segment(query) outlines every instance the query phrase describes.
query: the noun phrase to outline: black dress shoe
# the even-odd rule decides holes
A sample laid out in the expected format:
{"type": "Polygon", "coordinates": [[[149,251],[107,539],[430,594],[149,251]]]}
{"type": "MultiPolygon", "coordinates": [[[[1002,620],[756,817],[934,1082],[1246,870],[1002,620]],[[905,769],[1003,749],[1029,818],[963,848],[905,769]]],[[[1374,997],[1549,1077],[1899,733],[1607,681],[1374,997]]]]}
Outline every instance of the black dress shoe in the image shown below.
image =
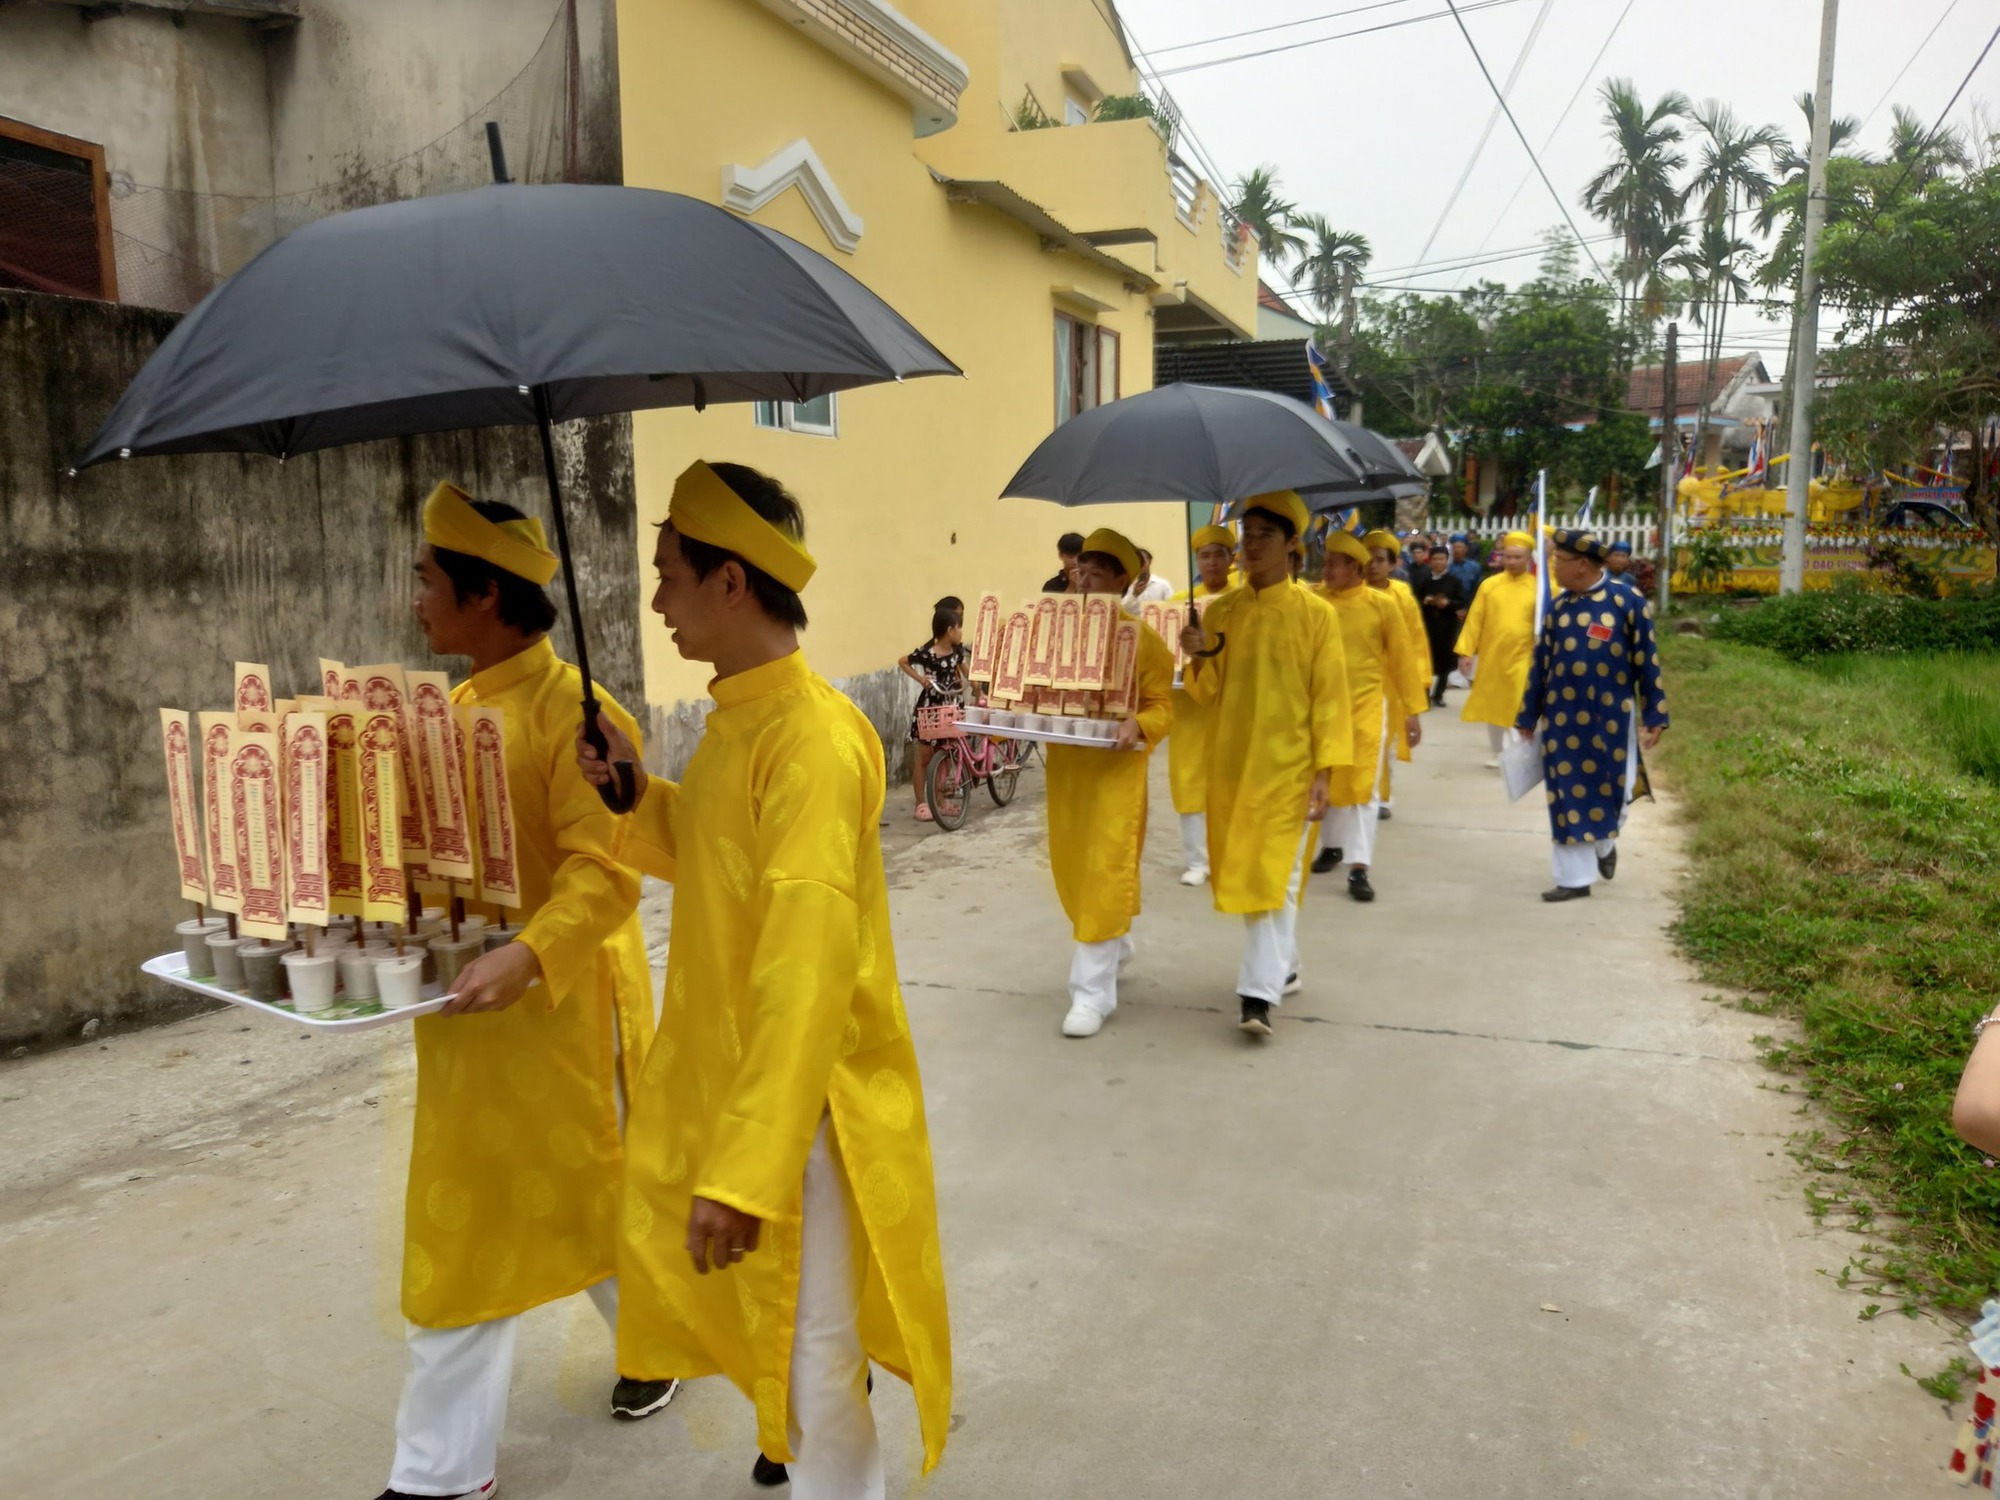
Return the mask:
{"type": "Polygon", "coordinates": [[[1617,851],[1615,846],[1610,852],[1599,857],[1597,863],[1600,878],[1609,881],[1615,878],[1618,860],[1617,851]]]}
{"type": "Polygon", "coordinates": [[[1335,870],[1342,862],[1343,851],[1337,848],[1322,848],[1315,857],[1311,866],[1311,872],[1318,874],[1324,874],[1335,870]]]}
{"type": "Polygon", "coordinates": [[[1387,821],[1393,818],[1393,814],[1392,809],[1386,805],[1382,805],[1378,810],[1378,819],[1381,821],[1387,821]]]}
{"type": "Polygon", "coordinates": [[[1550,903],[1557,903],[1589,898],[1591,894],[1591,887],[1568,887],[1558,886],[1542,893],[1541,900],[1550,903]]]}
{"type": "Polygon", "coordinates": [[[773,1488],[789,1484],[789,1475],[786,1466],[770,1460],[760,1452],[753,1465],[752,1478],[755,1485],[765,1488],[773,1488]]]}
{"type": "Polygon", "coordinates": [[[1369,879],[1368,872],[1364,869],[1356,869],[1349,874],[1349,894],[1355,901],[1365,903],[1375,900],[1375,894],[1369,879]]]}

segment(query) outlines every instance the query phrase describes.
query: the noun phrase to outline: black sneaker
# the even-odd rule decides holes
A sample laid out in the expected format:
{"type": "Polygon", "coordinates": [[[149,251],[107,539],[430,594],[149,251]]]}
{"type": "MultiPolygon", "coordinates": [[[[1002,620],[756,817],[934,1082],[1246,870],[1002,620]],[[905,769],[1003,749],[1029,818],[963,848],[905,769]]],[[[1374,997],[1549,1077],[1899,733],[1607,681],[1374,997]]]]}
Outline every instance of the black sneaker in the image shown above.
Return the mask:
{"type": "Polygon", "coordinates": [[[610,1401],[613,1418],[629,1421],[641,1420],[666,1408],[678,1391],[679,1380],[648,1381],[619,1377],[610,1401]]]}
{"type": "MultiPolygon", "coordinates": [[[[472,1491],[462,1492],[455,1496],[443,1497],[443,1500],[490,1500],[497,1495],[497,1480],[489,1480],[484,1486],[472,1491]]],[[[392,1488],[384,1490],[377,1500],[439,1500],[439,1497],[418,1496],[392,1488]]]]}
{"type": "Polygon", "coordinates": [[[1558,886],[1542,893],[1541,900],[1550,903],[1558,903],[1589,898],[1591,894],[1591,887],[1568,887],[1558,886]]]}
{"type": "Polygon", "coordinates": [[[1617,866],[1617,851],[1615,846],[1610,852],[1599,857],[1597,863],[1600,878],[1609,881],[1615,878],[1617,866]]]}
{"type": "Polygon", "coordinates": [[[1238,1029],[1254,1036],[1265,1037],[1272,1035],[1273,1029],[1270,1020],[1270,1001],[1241,996],[1241,1016],[1238,1029]]]}
{"type": "Polygon", "coordinates": [[[1389,806],[1385,805],[1378,809],[1378,819],[1382,821],[1392,820],[1393,814],[1392,810],[1389,806]]]}
{"type": "Polygon", "coordinates": [[[1313,874],[1324,874],[1333,871],[1342,863],[1343,852],[1340,848],[1321,848],[1310,867],[1313,874]]]}
{"type": "Polygon", "coordinates": [[[1349,874],[1349,894],[1355,901],[1363,903],[1371,902],[1376,898],[1366,869],[1358,868],[1349,874]]]}
{"type": "Polygon", "coordinates": [[[784,1465],[770,1460],[760,1452],[753,1463],[752,1478],[754,1484],[763,1488],[774,1488],[786,1485],[789,1481],[788,1468],[784,1465]]]}

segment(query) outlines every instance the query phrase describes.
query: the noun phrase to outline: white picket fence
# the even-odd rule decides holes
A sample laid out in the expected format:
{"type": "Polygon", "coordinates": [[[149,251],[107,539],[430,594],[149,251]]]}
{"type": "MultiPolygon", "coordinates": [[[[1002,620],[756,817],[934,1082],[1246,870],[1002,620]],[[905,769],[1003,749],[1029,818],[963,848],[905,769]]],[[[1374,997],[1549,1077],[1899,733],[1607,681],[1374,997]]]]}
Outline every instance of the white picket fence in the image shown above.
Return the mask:
{"type": "MultiPolygon", "coordinates": [[[[1641,554],[1656,553],[1658,545],[1657,529],[1651,517],[1629,520],[1613,516],[1593,519],[1589,524],[1593,533],[1609,542],[1624,542],[1641,554]]],[[[1460,518],[1438,523],[1433,527],[1450,533],[1462,532],[1485,541],[1492,541],[1514,530],[1532,530],[1533,516],[1480,517],[1467,520],[1460,518]]],[[[1552,514],[1547,518],[1552,527],[1566,527],[1578,524],[1577,516],[1552,514]]],[[[1680,541],[1684,534],[1684,529],[1675,539],[1680,541]]]]}

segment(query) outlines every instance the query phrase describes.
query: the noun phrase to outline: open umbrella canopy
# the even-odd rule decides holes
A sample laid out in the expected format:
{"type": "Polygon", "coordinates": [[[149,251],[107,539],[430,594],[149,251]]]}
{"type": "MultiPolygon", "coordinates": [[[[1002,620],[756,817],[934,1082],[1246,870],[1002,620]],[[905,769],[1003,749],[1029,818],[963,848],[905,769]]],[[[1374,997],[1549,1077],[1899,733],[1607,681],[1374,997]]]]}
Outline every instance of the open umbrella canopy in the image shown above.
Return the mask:
{"type": "Polygon", "coordinates": [[[77,467],[120,456],[225,451],[286,455],[380,438],[537,421],[538,389],[552,421],[658,407],[752,400],[801,401],[860,385],[961,371],[880,298],[824,256],[781,234],[684,195],[614,185],[501,185],[360,209],[307,224],[271,246],[196,307],[168,336],[104,423],[77,467]]]}
{"type": "Polygon", "coordinates": [[[1157,388],[1098,407],[1070,419],[1039,444],[1002,492],[1004,497],[1038,498],[1069,506],[1150,501],[1172,501],[1221,505],[1278,489],[1298,490],[1315,510],[1423,493],[1429,484],[1394,445],[1368,430],[1322,417],[1314,409],[1286,396],[1255,390],[1182,383],[1157,388]]]}

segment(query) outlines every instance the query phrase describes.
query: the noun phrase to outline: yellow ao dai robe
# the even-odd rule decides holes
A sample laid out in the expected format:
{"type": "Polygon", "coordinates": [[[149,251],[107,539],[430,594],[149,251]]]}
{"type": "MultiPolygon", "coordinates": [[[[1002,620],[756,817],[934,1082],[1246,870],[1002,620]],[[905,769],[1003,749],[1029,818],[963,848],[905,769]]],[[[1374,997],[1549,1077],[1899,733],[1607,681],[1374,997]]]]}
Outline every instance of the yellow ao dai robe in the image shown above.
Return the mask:
{"type": "Polygon", "coordinates": [[[629,1115],[617,1367],[635,1379],[726,1375],[755,1403],[761,1451],[788,1459],[789,1354],[796,1317],[804,1164],[823,1115],[854,1204],[862,1339],[869,1358],[913,1384],[928,1468],[942,1455],[951,1416],[951,1354],[933,1176],[921,1085],[897,976],[878,828],[886,788],[882,745],[866,718],[797,654],[712,683],[715,707],[681,784],[655,779],[628,821],[621,857],[676,884],[663,1019],[629,1115]],[[765,1225],[758,1249],[737,1266],[697,1277],[684,1245],[692,1196],[698,1195],[756,1216],[765,1225]]]}
{"type": "Polygon", "coordinates": [[[1460,715],[1463,721],[1511,727],[1520,711],[1535,642],[1534,621],[1537,582],[1532,573],[1501,573],[1486,577],[1472,603],[1455,648],[1459,655],[1478,657],[1477,674],[1460,715]]]}
{"type": "MultiPolygon", "coordinates": [[[[1168,745],[1168,763],[1170,792],[1176,814],[1187,815],[1204,812],[1206,808],[1207,778],[1207,712],[1182,687],[1172,692],[1173,733],[1168,745]]],[[[1204,583],[1197,583],[1192,591],[1178,596],[1182,600],[1191,599],[1201,606],[1231,590],[1212,591],[1204,583]]]]}
{"type": "MultiPolygon", "coordinates": [[[[543,977],[506,1011],[415,1020],[418,1081],[405,1211],[402,1306],[408,1321],[429,1328],[455,1327],[511,1316],[600,1282],[616,1270],[616,1214],[622,1168],[615,1079],[620,1051],[632,1082],[652,1036],[652,983],[637,912],[638,879],[612,857],[620,825],[575,767],[574,742],[582,694],[580,674],[545,640],[456,687],[453,702],[502,709],[506,719],[505,757],[514,814],[524,930],[518,940],[537,953],[543,977]]],[[[637,725],[599,689],[602,711],[637,744],[637,725]]],[[[517,914],[486,907],[495,921],[517,914]]]]}
{"type": "Polygon", "coordinates": [[[1218,656],[1192,663],[1184,678],[1190,696],[1210,711],[1208,832],[1213,902],[1220,913],[1249,914],[1281,909],[1307,824],[1309,792],[1317,772],[1350,766],[1354,759],[1346,664],[1338,620],[1328,602],[1288,579],[1260,590],[1246,584],[1215,601],[1202,616],[1208,643],[1226,638],[1218,656]]]}
{"type": "Polygon", "coordinates": [[[1389,596],[1362,583],[1341,591],[1322,588],[1319,592],[1335,610],[1340,624],[1348,684],[1353,752],[1352,764],[1335,772],[1330,787],[1330,804],[1343,807],[1362,806],[1375,799],[1392,717],[1416,691],[1415,672],[1401,611],[1389,596]]]}
{"type": "Polygon", "coordinates": [[[1123,936],[1140,910],[1140,866],[1146,827],[1151,752],[1175,727],[1172,651],[1156,632],[1141,624],[1136,665],[1139,703],[1137,717],[1145,749],[1131,752],[1047,745],[1047,815],[1052,876],[1076,941],[1090,944],[1123,936]]]}

